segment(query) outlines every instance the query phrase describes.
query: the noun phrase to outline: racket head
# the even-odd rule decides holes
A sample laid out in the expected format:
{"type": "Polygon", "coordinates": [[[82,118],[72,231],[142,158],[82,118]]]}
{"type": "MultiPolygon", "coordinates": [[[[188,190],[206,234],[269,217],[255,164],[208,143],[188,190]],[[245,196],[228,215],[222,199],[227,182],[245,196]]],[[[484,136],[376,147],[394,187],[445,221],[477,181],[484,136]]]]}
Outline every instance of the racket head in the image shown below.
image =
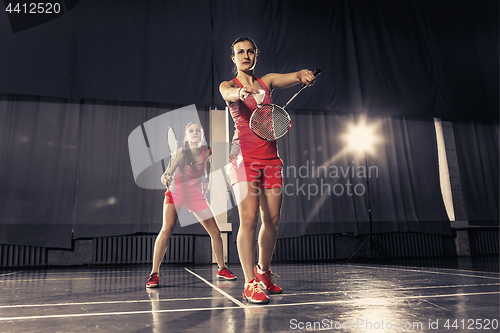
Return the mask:
{"type": "Polygon", "coordinates": [[[169,127],[167,131],[167,137],[168,145],[170,152],[171,159],[175,159],[177,157],[178,145],[177,139],[174,131],[172,127],[169,127]]]}
{"type": "Polygon", "coordinates": [[[273,141],[278,139],[285,135],[289,130],[291,126],[291,118],[284,108],[274,104],[266,104],[258,108],[252,113],[250,120],[250,129],[258,138],[268,141],[273,141]]]}

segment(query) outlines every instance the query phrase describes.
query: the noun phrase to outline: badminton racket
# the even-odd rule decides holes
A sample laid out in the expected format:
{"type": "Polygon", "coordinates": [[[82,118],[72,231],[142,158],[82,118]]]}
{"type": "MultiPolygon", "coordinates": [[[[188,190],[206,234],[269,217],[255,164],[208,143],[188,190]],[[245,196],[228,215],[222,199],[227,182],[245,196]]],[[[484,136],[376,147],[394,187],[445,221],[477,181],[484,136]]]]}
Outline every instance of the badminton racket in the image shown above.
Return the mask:
{"type": "MultiPolygon", "coordinates": [[[[169,165],[166,170],[169,170],[173,160],[177,157],[178,145],[177,139],[174,131],[172,127],[169,127],[167,131],[167,141],[170,154],[170,160],[169,165]]],[[[167,172],[167,178],[171,180],[171,174],[167,172]]]]}
{"type": "Polygon", "coordinates": [[[176,158],[177,157],[178,145],[177,139],[174,130],[171,128],[173,127],[169,127],[167,131],[167,138],[169,150],[170,152],[171,160],[176,158]]]}
{"type": "MultiPolygon", "coordinates": [[[[252,114],[250,121],[250,129],[258,138],[268,141],[273,141],[279,139],[287,133],[291,127],[291,118],[285,109],[294,98],[304,89],[310,85],[303,84],[301,89],[282,107],[275,104],[258,105],[258,107],[252,114]]],[[[313,74],[315,78],[322,72],[319,68],[313,74]]]]}

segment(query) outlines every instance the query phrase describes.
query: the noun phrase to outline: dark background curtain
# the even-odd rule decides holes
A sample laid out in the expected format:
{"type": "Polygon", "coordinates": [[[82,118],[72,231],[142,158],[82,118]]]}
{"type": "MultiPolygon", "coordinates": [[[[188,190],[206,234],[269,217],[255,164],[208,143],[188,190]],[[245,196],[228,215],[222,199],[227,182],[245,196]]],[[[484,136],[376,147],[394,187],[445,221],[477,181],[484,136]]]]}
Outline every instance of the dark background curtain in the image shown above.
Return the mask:
{"type": "MultiPolygon", "coordinates": [[[[177,106],[153,103],[107,102],[91,100],[71,101],[53,98],[0,95],[0,153],[2,160],[0,167],[0,243],[48,247],[70,248],[72,236],[76,238],[131,234],[139,232],[157,232],[161,228],[164,191],[139,188],[136,184],[132,170],[127,141],[129,134],[146,121],[177,108],[177,106]]],[[[189,234],[206,233],[200,224],[183,227],[177,226],[173,233],[189,234]]],[[[201,124],[206,130],[205,134],[209,136],[208,111],[200,107],[198,113],[201,124]]]]}
{"type": "MultiPolygon", "coordinates": [[[[368,158],[368,165],[378,167],[378,177],[370,179],[375,232],[414,231],[448,234],[449,229],[438,186],[435,140],[432,124],[433,117],[456,121],[480,121],[486,124],[498,122],[498,1],[373,1],[369,0],[309,1],[256,1],[249,5],[227,0],[185,2],[147,1],[64,1],[67,12],[40,25],[0,12],[0,243],[69,248],[72,238],[159,231],[163,191],[141,189],[135,184],[127,151],[127,135],[144,122],[181,106],[197,104],[203,127],[208,130],[208,107],[225,107],[218,90],[220,82],[233,78],[229,45],[239,36],[246,35],[255,39],[260,50],[256,74],[321,68],[323,72],[314,87],[306,90],[289,106],[294,122],[293,132],[278,143],[286,166],[298,168],[306,163],[326,163],[345,168],[363,165],[363,159],[344,151],[344,144],[339,137],[348,124],[359,120],[359,114],[367,114],[370,121],[379,123],[378,133],[384,140],[368,158]]],[[[366,196],[337,195],[306,197],[302,193],[285,198],[284,221],[290,225],[280,230],[280,237],[322,232],[363,234],[367,232],[366,196]]],[[[309,185],[329,181],[329,185],[364,184],[365,179],[347,176],[333,179],[286,177],[287,184],[309,185]]],[[[488,204],[489,213],[482,213],[471,203],[469,211],[472,221],[498,220],[498,188],[476,190],[496,194],[497,205],[488,204]]],[[[273,93],[274,102],[283,105],[299,88],[295,87],[273,93]]],[[[176,231],[180,233],[204,232],[198,224],[176,231]]],[[[480,167],[485,177],[499,168],[492,163],[490,168],[480,167]]],[[[460,169],[471,168],[461,174],[474,173],[477,167],[461,165],[460,169]]],[[[483,146],[478,145],[463,151],[464,156],[483,146]]],[[[492,156],[490,144],[481,157],[492,156]]]]}
{"type": "Polygon", "coordinates": [[[454,122],[453,125],[454,130],[462,191],[467,215],[470,224],[484,226],[499,226],[499,127],[498,123],[494,124],[477,122],[454,122]]]}
{"type": "MultiPolygon", "coordinates": [[[[252,5],[228,0],[179,2],[155,0],[137,2],[119,0],[109,1],[88,0],[80,2],[65,14],[44,24],[14,33],[5,11],[0,11],[0,94],[22,94],[77,99],[93,99],[117,101],[137,101],[184,105],[225,106],[218,90],[221,81],[231,79],[230,43],[239,36],[247,35],[255,39],[260,50],[256,74],[294,71],[304,68],[321,68],[323,73],[313,93],[302,96],[289,107],[298,109],[349,112],[362,110],[374,114],[440,117],[444,119],[498,120],[498,55],[498,1],[433,0],[386,0],[290,1],[286,0],[254,1],[252,5]]],[[[283,105],[293,91],[276,92],[276,102],[283,105]]]]}
{"type": "Polygon", "coordinates": [[[58,99],[52,98],[8,96],[0,96],[0,243],[39,246],[49,246],[67,248],[71,247],[71,235],[73,224],[77,172],[79,105],[62,103],[58,99]]]}

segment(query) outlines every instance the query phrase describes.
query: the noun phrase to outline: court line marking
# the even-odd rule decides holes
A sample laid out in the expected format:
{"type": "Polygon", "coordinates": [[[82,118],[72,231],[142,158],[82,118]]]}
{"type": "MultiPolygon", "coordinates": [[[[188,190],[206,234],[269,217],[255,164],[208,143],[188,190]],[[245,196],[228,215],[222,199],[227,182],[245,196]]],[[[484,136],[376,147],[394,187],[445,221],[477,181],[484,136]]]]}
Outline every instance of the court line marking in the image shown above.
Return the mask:
{"type": "MultiPolygon", "coordinates": [[[[128,272],[133,273],[142,272],[139,270],[125,270],[113,269],[104,271],[103,272],[104,268],[98,268],[100,269],[88,270],[81,270],[75,271],[79,274],[93,274],[100,273],[98,274],[115,273],[123,273],[128,272]]],[[[302,263],[298,266],[303,267],[312,267],[316,268],[327,267],[341,267],[356,266],[348,263],[335,263],[313,264],[306,264],[302,263]]],[[[74,275],[76,272],[67,272],[57,269],[53,269],[49,272],[46,267],[42,274],[51,275],[74,275]]],[[[433,268],[443,270],[453,270],[463,272],[471,272],[469,273],[482,272],[472,270],[454,268],[438,267],[425,267],[428,268],[433,268]]],[[[291,270],[284,268],[289,266],[289,264],[279,263],[275,263],[274,266],[282,271],[289,271],[291,270]]],[[[212,271],[214,268],[196,268],[197,271],[212,271]]],[[[401,267],[407,267],[417,269],[419,266],[398,266],[401,267]]],[[[484,272],[482,273],[487,273],[500,275],[500,272],[484,272]]],[[[176,266],[169,268],[171,270],[175,269],[179,269],[182,267],[176,266]]],[[[149,271],[144,270],[144,274],[147,275],[149,271]]],[[[305,274],[309,274],[311,272],[304,272],[305,274]]],[[[30,273],[31,274],[40,274],[38,273],[30,273]]],[[[363,266],[362,264],[357,266],[363,266]]],[[[396,269],[397,267],[391,267],[396,269]]],[[[20,273],[19,271],[14,273],[20,273]]]]}
{"type": "Polygon", "coordinates": [[[429,304],[431,304],[431,305],[446,311],[450,311],[449,310],[436,304],[435,304],[424,299],[423,302],[425,302],[429,304]]]}
{"type": "MultiPolygon", "coordinates": [[[[410,266],[404,266],[403,268],[397,267],[379,267],[364,265],[357,265],[349,264],[335,263],[333,264],[301,264],[300,267],[312,267],[316,268],[325,267],[354,267],[375,268],[388,270],[391,269],[407,271],[427,272],[439,274],[461,275],[462,274],[419,270],[418,267],[410,266]]],[[[86,270],[78,271],[77,273],[81,275],[83,274],[104,275],[109,274],[110,277],[119,278],[131,278],[136,276],[115,277],[112,273],[138,273],[136,275],[140,273],[140,271],[132,270],[118,270],[116,269],[104,271],[95,269],[97,270],[86,270]]],[[[44,271],[41,273],[30,273],[30,275],[34,274],[53,275],[74,275],[75,272],[51,271],[44,271]]],[[[480,271],[465,270],[450,268],[444,268],[436,267],[435,269],[443,270],[475,273],[480,271]]],[[[276,267],[279,267],[282,272],[292,272],[296,274],[298,272],[287,269],[285,264],[275,264],[276,267]]],[[[15,280],[17,281],[33,281],[38,280],[49,281],[60,280],[60,278],[56,279],[38,279],[40,278],[30,279],[15,280]]],[[[213,268],[196,268],[197,271],[213,271],[213,268]]],[[[0,276],[3,276],[21,273],[22,272],[12,272],[14,273],[0,274],[0,276]]],[[[491,274],[500,275],[500,272],[481,272],[491,274]]],[[[96,276],[85,278],[71,278],[71,280],[76,279],[92,279],[96,276]]],[[[474,277],[491,278],[495,279],[496,277],[484,277],[476,275],[470,275],[474,277]]],[[[0,280],[2,282],[13,281],[11,280],[0,280]]],[[[172,267],[171,269],[182,268],[180,267],[172,267]]],[[[307,272],[303,274],[310,274],[311,270],[307,272]]],[[[323,272],[323,270],[318,270],[317,272],[323,272]]],[[[178,276],[176,273],[172,276],[178,276]]]]}
{"type": "MultiPolygon", "coordinates": [[[[27,275],[36,275],[34,274],[43,275],[69,275],[80,274],[78,275],[87,274],[97,274],[120,273],[135,273],[145,275],[147,276],[149,274],[150,270],[143,269],[139,270],[105,270],[103,267],[101,270],[95,269],[97,270],[79,270],[75,269],[74,271],[62,271],[58,269],[52,268],[43,268],[38,271],[21,271],[16,273],[23,273],[27,275]]],[[[170,270],[177,268],[175,267],[171,267],[170,270]]],[[[32,268],[37,268],[36,266],[32,268]]]]}
{"type": "Polygon", "coordinates": [[[485,295],[494,294],[500,294],[500,291],[495,291],[493,292],[488,292],[468,293],[453,294],[433,295],[417,295],[407,296],[395,297],[396,299],[400,298],[404,299],[415,298],[433,298],[448,297],[467,296],[485,295]]]}
{"type": "MultiPolygon", "coordinates": [[[[116,269],[112,270],[104,270],[104,268],[100,269],[92,270],[84,270],[66,271],[62,271],[58,269],[54,269],[49,271],[50,268],[44,268],[38,272],[32,272],[28,271],[24,272],[13,272],[16,273],[24,273],[27,275],[43,274],[44,275],[75,275],[75,273],[81,275],[86,274],[86,275],[90,274],[101,275],[108,274],[113,275],[110,273],[137,273],[134,275],[144,275],[147,277],[150,272],[150,270],[143,269],[139,270],[120,270],[116,269]]],[[[169,267],[169,271],[173,271],[177,270],[177,273],[182,273],[184,267],[172,266],[174,267],[169,267]]],[[[201,271],[205,270],[207,271],[211,271],[215,270],[215,266],[214,268],[196,268],[197,271],[201,271]]]]}
{"type": "MultiPolygon", "coordinates": [[[[477,273],[479,272],[484,273],[488,273],[493,274],[500,275],[500,272],[486,271],[482,271],[463,269],[456,268],[438,267],[429,267],[421,266],[424,268],[431,268],[443,270],[452,271],[466,272],[473,273],[477,273]]],[[[419,266],[401,266],[403,267],[407,267],[415,269],[419,268],[419,266]]]]}
{"type": "Polygon", "coordinates": [[[184,268],[184,269],[193,275],[197,277],[204,282],[216,290],[229,299],[240,307],[241,307],[245,308],[246,306],[240,301],[239,301],[221,289],[217,287],[202,277],[195,273],[185,267],[184,268]]]}
{"type": "MultiPolygon", "coordinates": [[[[444,295],[418,295],[395,297],[391,297],[391,299],[409,299],[416,298],[414,299],[429,298],[452,297],[465,296],[489,295],[492,294],[500,294],[500,291],[498,292],[471,293],[452,294],[444,295]]],[[[287,306],[310,305],[326,304],[343,303],[351,303],[354,301],[351,299],[347,300],[328,301],[306,302],[301,303],[279,304],[270,304],[264,306],[266,307],[274,307],[287,306]]],[[[370,300],[380,300],[380,298],[364,298],[363,301],[365,303],[370,300]]]]}
{"type": "Polygon", "coordinates": [[[52,304],[48,303],[44,304],[28,304],[24,305],[20,304],[16,305],[0,305],[0,308],[10,308],[35,307],[68,306],[94,305],[113,304],[119,304],[142,303],[149,303],[153,301],[158,302],[184,301],[208,300],[219,299],[226,299],[222,296],[220,297],[209,297],[187,298],[166,299],[150,300],[141,300],[119,301],[112,301],[90,302],[68,303],[56,303],[52,304]]]}
{"type": "Polygon", "coordinates": [[[280,296],[294,296],[309,295],[332,294],[338,293],[361,292],[365,293],[376,290],[379,291],[398,291],[417,290],[428,289],[451,288],[477,287],[496,286],[500,286],[500,283],[490,283],[486,284],[462,285],[454,285],[448,286],[450,285],[438,286],[423,286],[403,288],[370,289],[362,290],[358,290],[354,291],[350,290],[325,291],[315,292],[293,293],[280,294],[280,296]]]}
{"type": "MultiPolygon", "coordinates": [[[[112,301],[90,302],[57,303],[33,304],[4,305],[0,305],[0,308],[11,308],[34,307],[66,306],[94,305],[113,304],[140,303],[147,303],[152,301],[150,300],[130,300],[128,301],[112,301]]],[[[500,286],[500,283],[491,283],[487,284],[465,285],[437,286],[428,286],[404,288],[390,289],[392,291],[398,291],[430,289],[449,288],[481,287],[492,286],[500,286]]],[[[279,295],[281,296],[293,296],[312,295],[333,294],[355,292],[359,292],[359,290],[354,291],[350,290],[340,290],[336,291],[313,292],[295,293],[287,293],[279,295]]],[[[221,299],[226,298],[222,296],[220,297],[207,297],[185,298],[181,298],[167,299],[169,298],[154,300],[159,302],[182,301],[193,301],[200,300],[221,299]]],[[[370,290],[362,290],[363,293],[370,290]]],[[[389,289],[380,289],[382,291],[389,289]]]]}
{"type": "MultiPolygon", "coordinates": [[[[242,308],[250,310],[254,307],[264,309],[271,307],[285,307],[290,306],[313,305],[344,303],[353,303],[351,299],[346,300],[322,301],[297,303],[281,304],[269,304],[261,306],[245,306],[219,307],[201,308],[179,309],[158,310],[146,311],[113,312],[99,313],[68,314],[54,315],[36,316],[10,317],[0,318],[0,321],[39,319],[57,318],[80,317],[101,316],[120,315],[143,314],[165,313],[174,312],[204,311],[211,310],[241,309],[242,308]]],[[[499,292],[471,293],[467,293],[443,295],[432,295],[428,296],[424,295],[417,295],[398,297],[393,297],[390,299],[418,299],[447,297],[470,296],[483,295],[500,294],[500,290],[499,292]]],[[[365,298],[364,302],[371,300],[379,300],[379,298],[365,298]]]]}
{"type": "MultiPolygon", "coordinates": [[[[343,267],[356,266],[355,264],[345,263],[335,263],[313,264],[306,264],[302,263],[297,266],[304,267],[311,267],[315,268],[330,267],[343,267]]],[[[436,269],[452,271],[466,272],[475,273],[488,273],[493,274],[500,275],[500,272],[480,271],[455,268],[437,267],[428,267],[422,266],[422,268],[426,268],[428,269],[432,268],[436,269]]],[[[282,271],[291,271],[285,267],[291,265],[289,264],[279,263],[275,263],[273,266],[282,271]],[[281,268],[284,268],[283,270],[281,268]]],[[[388,268],[401,268],[399,269],[410,268],[417,269],[421,267],[417,266],[399,266],[396,264],[388,268]]],[[[358,264],[358,266],[363,266],[363,264],[358,264]]],[[[303,272],[307,274],[309,272],[303,272]]],[[[365,266],[369,266],[368,265],[364,265],[365,266]]]]}
{"type": "Polygon", "coordinates": [[[372,266],[354,265],[349,265],[349,266],[361,268],[371,268],[383,270],[400,270],[413,272],[426,273],[438,274],[445,275],[452,275],[468,277],[480,278],[489,279],[495,279],[500,280],[500,277],[493,277],[477,275],[461,274],[457,273],[439,272],[422,270],[412,269],[407,269],[388,267],[376,267],[372,266]]]}
{"type": "MultiPolygon", "coordinates": [[[[21,278],[13,279],[0,280],[0,282],[16,282],[14,283],[23,282],[30,282],[37,281],[35,282],[54,281],[61,281],[84,280],[92,280],[101,279],[99,280],[108,279],[136,279],[138,276],[123,276],[109,275],[107,276],[82,277],[81,278],[71,277],[63,277],[46,279],[42,278],[29,278],[25,279],[21,278]]],[[[186,275],[175,275],[169,274],[168,277],[181,277],[186,275]]]]}
{"type": "Polygon", "coordinates": [[[4,318],[0,318],[0,321],[17,320],[42,319],[51,318],[60,318],[79,317],[102,316],[120,315],[141,314],[152,314],[157,313],[176,312],[197,311],[216,310],[235,309],[239,309],[239,306],[233,306],[231,307],[224,307],[202,308],[180,309],[159,310],[143,311],[117,312],[97,313],[70,314],[57,315],[35,316],[16,317],[4,318]]]}
{"type": "MultiPolygon", "coordinates": [[[[115,301],[85,302],[61,303],[29,304],[7,305],[0,305],[0,308],[46,307],[57,306],[70,306],[93,305],[118,304],[145,303],[151,302],[153,300],[136,300],[120,301],[115,301]]],[[[479,287],[496,286],[500,286],[500,283],[491,283],[487,284],[467,285],[437,286],[429,286],[405,288],[390,289],[392,291],[420,290],[425,289],[452,288],[479,287]]],[[[342,294],[354,292],[361,292],[365,293],[371,291],[372,289],[367,290],[346,290],[330,291],[316,292],[290,293],[280,294],[281,297],[286,296],[320,295],[335,294],[342,294]]],[[[216,299],[225,299],[225,296],[217,297],[209,297],[183,298],[176,298],[170,299],[166,298],[162,299],[154,300],[160,302],[183,301],[211,300],[216,299]]],[[[378,289],[382,291],[390,290],[388,289],[378,289]]]]}

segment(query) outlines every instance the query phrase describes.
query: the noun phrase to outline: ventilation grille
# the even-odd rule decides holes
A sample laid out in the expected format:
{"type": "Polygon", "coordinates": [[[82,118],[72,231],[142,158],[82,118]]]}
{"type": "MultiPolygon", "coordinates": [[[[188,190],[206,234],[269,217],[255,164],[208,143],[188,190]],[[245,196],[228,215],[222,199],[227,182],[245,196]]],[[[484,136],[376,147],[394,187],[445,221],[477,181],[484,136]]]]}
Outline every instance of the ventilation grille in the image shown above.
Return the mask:
{"type": "Polygon", "coordinates": [[[12,245],[0,245],[0,267],[9,267],[32,266],[32,267],[39,266],[43,266],[47,265],[47,249],[45,248],[28,246],[12,245]]]}
{"type": "Polygon", "coordinates": [[[472,251],[476,254],[482,255],[485,254],[499,254],[499,230],[477,230],[469,233],[469,237],[471,238],[471,243],[472,251]]]}
{"type": "MultiPolygon", "coordinates": [[[[128,236],[106,237],[93,239],[94,245],[94,256],[95,264],[151,264],[153,259],[153,252],[156,235],[132,235],[128,236]]],[[[164,263],[194,263],[194,235],[171,235],[169,241],[167,251],[162,261],[164,263]]]]}
{"type": "Polygon", "coordinates": [[[326,260],[331,260],[335,259],[335,246],[334,235],[314,235],[310,236],[303,236],[295,238],[288,238],[278,239],[276,246],[273,260],[278,262],[297,261],[326,260]]]}
{"type": "MultiPolygon", "coordinates": [[[[375,235],[375,238],[385,251],[389,257],[393,258],[412,257],[428,257],[443,256],[443,247],[441,235],[413,233],[389,233],[387,234],[379,234],[375,235]]],[[[384,255],[378,251],[374,251],[375,256],[381,257],[384,255]]]]}
{"type": "MultiPolygon", "coordinates": [[[[279,262],[298,261],[331,260],[335,259],[335,235],[314,235],[312,236],[303,236],[295,238],[290,238],[278,239],[273,260],[279,262]]],[[[411,233],[391,233],[387,234],[376,234],[375,239],[382,247],[390,258],[419,257],[435,257],[443,255],[443,250],[442,237],[438,235],[411,233]]],[[[385,255],[378,251],[372,251],[372,255],[377,258],[381,258],[385,255]]],[[[368,252],[361,248],[359,252],[360,256],[368,256],[368,252]]]]}

